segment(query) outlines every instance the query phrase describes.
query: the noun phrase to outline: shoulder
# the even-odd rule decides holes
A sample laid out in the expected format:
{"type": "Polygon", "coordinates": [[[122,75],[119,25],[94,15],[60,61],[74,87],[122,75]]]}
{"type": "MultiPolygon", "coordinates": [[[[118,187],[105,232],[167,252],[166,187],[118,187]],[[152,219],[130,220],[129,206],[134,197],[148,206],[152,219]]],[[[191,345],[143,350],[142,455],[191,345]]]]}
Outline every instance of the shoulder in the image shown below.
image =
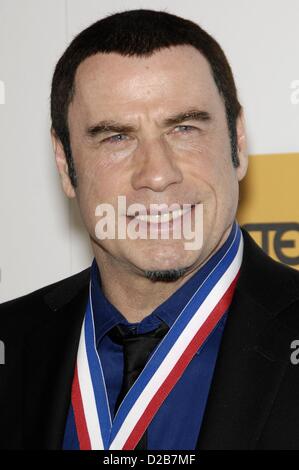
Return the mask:
{"type": "Polygon", "coordinates": [[[47,314],[49,314],[60,306],[67,303],[74,297],[84,288],[88,285],[90,272],[90,268],[57,282],[39,289],[28,294],[0,304],[0,329],[1,333],[8,329],[12,328],[20,330],[19,326],[22,325],[26,330],[36,322],[47,314]]]}
{"type": "Polygon", "coordinates": [[[278,316],[286,319],[288,315],[292,315],[294,323],[299,327],[299,271],[272,259],[261,249],[244,229],[242,230],[244,241],[244,252],[239,283],[239,288],[258,303],[266,309],[271,317],[278,316]]]}

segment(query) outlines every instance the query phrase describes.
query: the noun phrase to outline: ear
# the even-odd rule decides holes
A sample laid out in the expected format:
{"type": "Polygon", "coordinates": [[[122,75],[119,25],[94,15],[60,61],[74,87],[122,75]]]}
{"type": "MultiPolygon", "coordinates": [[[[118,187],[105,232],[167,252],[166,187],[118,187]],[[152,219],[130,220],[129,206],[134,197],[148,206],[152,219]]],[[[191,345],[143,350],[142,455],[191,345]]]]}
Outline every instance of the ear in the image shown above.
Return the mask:
{"type": "Polygon", "coordinates": [[[246,174],[248,166],[247,142],[246,135],[245,122],[243,110],[242,108],[237,119],[236,125],[237,137],[237,143],[238,151],[239,165],[236,169],[238,181],[242,180],[246,174]]]}
{"type": "Polygon", "coordinates": [[[73,198],[76,196],[75,191],[70,179],[68,169],[68,165],[65,153],[62,144],[60,140],[53,129],[51,129],[51,138],[53,146],[55,157],[57,168],[60,175],[61,183],[64,191],[68,198],[73,198]]]}

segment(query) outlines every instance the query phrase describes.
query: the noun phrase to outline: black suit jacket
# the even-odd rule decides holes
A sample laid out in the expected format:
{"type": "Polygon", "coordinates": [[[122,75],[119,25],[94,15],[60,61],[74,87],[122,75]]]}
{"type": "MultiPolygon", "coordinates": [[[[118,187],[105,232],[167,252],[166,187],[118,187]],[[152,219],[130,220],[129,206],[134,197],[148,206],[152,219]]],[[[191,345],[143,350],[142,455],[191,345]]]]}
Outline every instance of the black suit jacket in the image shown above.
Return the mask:
{"type": "MultiPolygon", "coordinates": [[[[275,262],[262,252],[244,230],[244,256],[240,276],[224,332],[197,446],[198,449],[299,449],[299,365],[293,365],[290,360],[292,340],[299,339],[299,273],[275,262]]],[[[74,276],[15,300],[0,305],[0,338],[6,345],[6,364],[0,366],[0,449],[57,449],[61,447],[69,404],[72,380],[80,334],[88,293],[89,269],[74,276]]],[[[169,416],[170,423],[176,416],[169,416]]]]}

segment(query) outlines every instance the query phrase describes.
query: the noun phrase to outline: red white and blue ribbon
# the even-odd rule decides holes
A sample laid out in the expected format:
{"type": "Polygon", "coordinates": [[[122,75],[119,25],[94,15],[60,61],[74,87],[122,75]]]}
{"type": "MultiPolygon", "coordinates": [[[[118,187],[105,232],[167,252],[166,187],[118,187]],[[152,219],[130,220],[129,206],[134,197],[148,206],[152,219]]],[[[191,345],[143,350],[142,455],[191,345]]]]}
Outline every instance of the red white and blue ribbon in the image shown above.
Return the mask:
{"type": "Polygon", "coordinates": [[[111,418],[106,388],[101,362],[96,349],[94,321],[90,286],[89,299],[82,327],[72,391],[72,401],[78,438],[81,450],[133,450],[160,407],[183,373],[194,356],[230,306],[241,266],[243,251],[243,238],[239,226],[235,223],[235,232],[231,243],[222,257],[188,302],[166,335],[160,343],[136,381],[123,400],[113,421],[111,418]]]}

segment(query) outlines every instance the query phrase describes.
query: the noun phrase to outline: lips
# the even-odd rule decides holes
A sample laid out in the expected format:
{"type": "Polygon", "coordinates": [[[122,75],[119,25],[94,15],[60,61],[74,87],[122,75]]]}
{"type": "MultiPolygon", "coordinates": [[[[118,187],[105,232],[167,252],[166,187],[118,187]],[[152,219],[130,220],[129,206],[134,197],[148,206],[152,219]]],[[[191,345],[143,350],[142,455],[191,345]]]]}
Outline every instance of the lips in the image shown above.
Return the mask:
{"type": "Polygon", "coordinates": [[[139,214],[135,216],[135,219],[141,222],[152,223],[150,224],[168,223],[177,219],[181,217],[192,209],[192,205],[190,207],[182,209],[180,209],[172,211],[167,211],[160,214],[139,214]]]}
{"type": "Polygon", "coordinates": [[[142,222],[153,223],[153,224],[158,223],[165,223],[179,218],[190,211],[196,204],[184,204],[184,207],[171,211],[166,208],[160,209],[154,207],[149,210],[145,209],[141,210],[135,215],[128,212],[127,216],[133,219],[134,218],[142,222]]]}

